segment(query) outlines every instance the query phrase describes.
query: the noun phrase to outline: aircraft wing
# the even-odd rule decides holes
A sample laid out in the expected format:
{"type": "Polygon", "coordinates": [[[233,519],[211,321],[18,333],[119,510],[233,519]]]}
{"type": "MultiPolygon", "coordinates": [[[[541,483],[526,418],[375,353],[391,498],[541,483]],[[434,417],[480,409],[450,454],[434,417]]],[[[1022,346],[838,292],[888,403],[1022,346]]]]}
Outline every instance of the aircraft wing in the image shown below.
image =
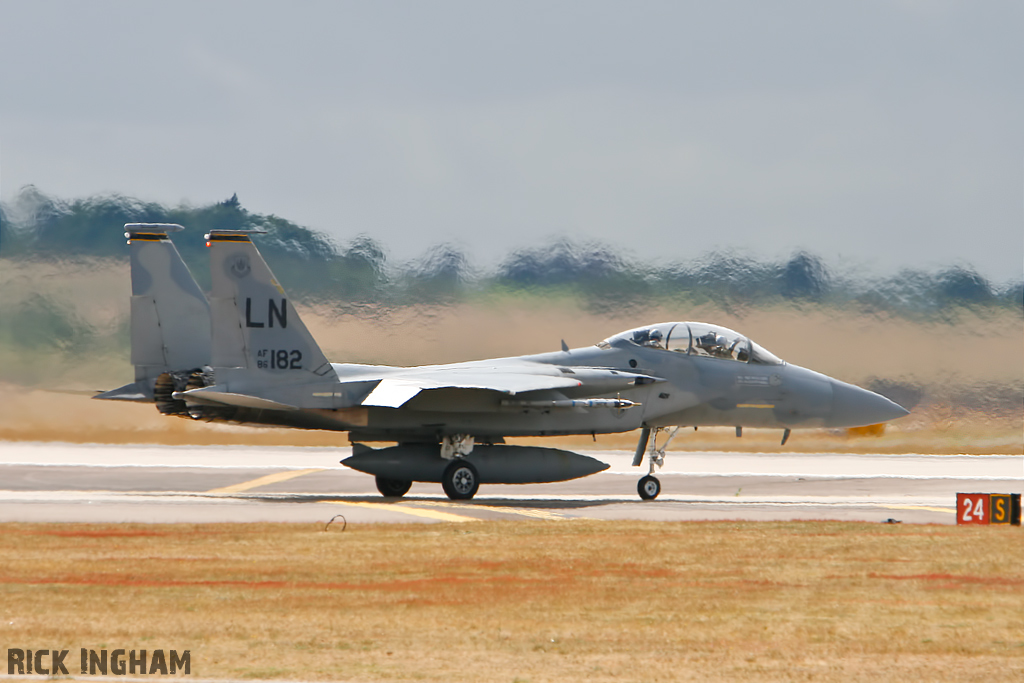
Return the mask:
{"type": "Polygon", "coordinates": [[[489,390],[511,395],[536,391],[563,389],[582,389],[583,393],[601,394],[626,389],[637,384],[649,383],[662,380],[642,375],[598,368],[574,368],[569,372],[563,373],[549,366],[543,372],[533,369],[506,367],[446,368],[438,367],[427,370],[412,369],[407,373],[399,373],[385,377],[362,402],[363,406],[400,407],[423,391],[434,389],[462,389],[489,390]],[[559,374],[549,374],[553,370],[559,374]]]}
{"type": "Polygon", "coordinates": [[[580,386],[580,381],[567,378],[523,375],[510,373],[474,373],[467,376],[444,379],[440,377],[404,378],[385,378],[377,386],[362,402],[363,406],[400,407],[424,390],[448,388],[493,390],[512,395],[523,392],[574,387],[580,386]]]}

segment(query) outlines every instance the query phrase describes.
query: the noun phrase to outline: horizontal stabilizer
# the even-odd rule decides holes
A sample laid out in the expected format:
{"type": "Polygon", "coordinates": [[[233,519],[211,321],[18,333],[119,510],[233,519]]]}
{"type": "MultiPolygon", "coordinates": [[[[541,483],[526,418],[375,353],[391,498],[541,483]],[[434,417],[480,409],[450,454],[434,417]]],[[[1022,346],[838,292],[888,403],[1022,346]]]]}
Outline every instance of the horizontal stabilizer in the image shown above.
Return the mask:
{"type": "Polygon", "coordinates": [[[208,390],[210,389],[196,389],[184,392],[174,392],[171,396],[175,399],[195,403],[213,405],[224,405],[265,410],[273,410],[294,411],[300,409],[294,406],[250,395],[208,390]]]}
{"type": "Polygon", "coordinates": [[[114,400],[144,402],[152,402],[154,399],[152,389],[146,381],[138,381],[133,383],[127,384],[119,388],[96,394],[91,398],[107,400],[114,400]]]}

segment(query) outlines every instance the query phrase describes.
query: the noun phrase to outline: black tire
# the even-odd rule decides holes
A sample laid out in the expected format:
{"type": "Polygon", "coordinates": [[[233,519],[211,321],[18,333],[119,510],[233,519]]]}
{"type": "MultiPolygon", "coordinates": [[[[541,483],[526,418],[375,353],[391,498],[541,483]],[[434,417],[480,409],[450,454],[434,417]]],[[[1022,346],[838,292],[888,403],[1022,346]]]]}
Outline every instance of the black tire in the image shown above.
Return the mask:
{"type": "Polygon", "coordinates": [[[479,487],[479,476],[475,467],[470,463],[462,459],[454,459],[446,468],[442,476],[442,486],[445,493],[451,500],[468,500],[473,498],[479,487]]]}
{"type": "Polygon", "coordinates": [[[637,488],[640,498],[644,500],[653,500],[660,494],[660,482],[656,477],[648,475],[643,477],[639,482],[637,488]]]}
{"type": "Polygon", "coordinates": [[[376,487],[381,494],[386,497],[401,497],[405,495],[411,487],[412,482],[405,480],[387,478],[377,475],[375,478],[376,487]]]}

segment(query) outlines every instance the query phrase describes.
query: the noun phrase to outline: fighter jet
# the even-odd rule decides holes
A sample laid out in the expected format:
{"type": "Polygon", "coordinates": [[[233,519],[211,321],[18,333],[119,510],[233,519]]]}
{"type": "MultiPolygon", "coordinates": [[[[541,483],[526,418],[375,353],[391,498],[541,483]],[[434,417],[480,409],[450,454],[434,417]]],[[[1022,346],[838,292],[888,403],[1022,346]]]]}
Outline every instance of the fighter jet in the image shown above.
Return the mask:
{"type": "Polygon", "coordinates": [[[261,231],[215,230],[206,235],[213,284],[207,299],[167,235],[183,228],[172,224],[126,224],[131,270],[131,358],[137,381],[94,398],[151,402],[164,414],[198,420],[348,432],[353,454],[341,463],[374,476],[379,492],[388,497],[404,496],[414,481],[440,483],[450,499],[471,500],[482,483],[545,483],[579,478],[607,469],[608,465],[590,457],[559,449],[505,444],[506,437],[609,434],[641,430],[633,464],[640,468],[646,455],[649,470],[636,487],[642,500],[656,499],[662,486],[654,474],[664,463],[668,443],[684,427],[719,426],[781,429],[784,445],[792,429],[857,427],[885,422],[909,413],[883,396],[784,361],[743,335],[721,326],[697,322],[666,322],[630,329],[585,347],[533,355],[414,367],[329,363],[251,239],[261,231]],[[377,449],[368,445],[388,442],[398,444],[377,449]]]}

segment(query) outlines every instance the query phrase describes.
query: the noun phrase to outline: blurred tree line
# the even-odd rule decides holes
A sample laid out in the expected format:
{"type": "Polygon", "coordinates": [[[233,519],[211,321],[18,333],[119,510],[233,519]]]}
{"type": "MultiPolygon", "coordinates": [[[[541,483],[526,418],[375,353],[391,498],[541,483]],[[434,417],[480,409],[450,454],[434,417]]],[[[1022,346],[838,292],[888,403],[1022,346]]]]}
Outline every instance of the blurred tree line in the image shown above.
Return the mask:
{"type": "Polygon", "coordinates": [[[179,223],[190,229],[194,238],[174,242],[202,286],[209,288],[208,253],[196,235],[214,229],[260,229],[268,233],[258,239],[259,247],[284,285],[302,299],[342,306],[395,305],[429,302],[451,302],[489,292],[513,294],[571,294],[602,310],[676,298],[692,303],[714,303],[729,307],[789,302],[858,307],[902,314],[930,314],[962,306],[1008,308],[1024,313],[1024,281],[998,287],[968,266],[952,266],[934,271],[908,270],[881,279],[845,276],[832,272],[818,256],[801,251],[780,262],[758,260],[730,252],[713,252],[688,262],[662,264],[639,261],[610,246],[564,240],[512,252],[493,269],[474,268],[468,256],[450,244],[437,245],[417,260],[405,263],[389,262],[382,244],[363,234],[340,246],[324,235],[276,216],[247,212],[236,196],[212,205],[168,207],[117,195],[62,201],[28,185],[8,204],[0,204],[0,258],[57,259],[81,256],[127,258],[121,225],[131,222],[179,223]]]}

